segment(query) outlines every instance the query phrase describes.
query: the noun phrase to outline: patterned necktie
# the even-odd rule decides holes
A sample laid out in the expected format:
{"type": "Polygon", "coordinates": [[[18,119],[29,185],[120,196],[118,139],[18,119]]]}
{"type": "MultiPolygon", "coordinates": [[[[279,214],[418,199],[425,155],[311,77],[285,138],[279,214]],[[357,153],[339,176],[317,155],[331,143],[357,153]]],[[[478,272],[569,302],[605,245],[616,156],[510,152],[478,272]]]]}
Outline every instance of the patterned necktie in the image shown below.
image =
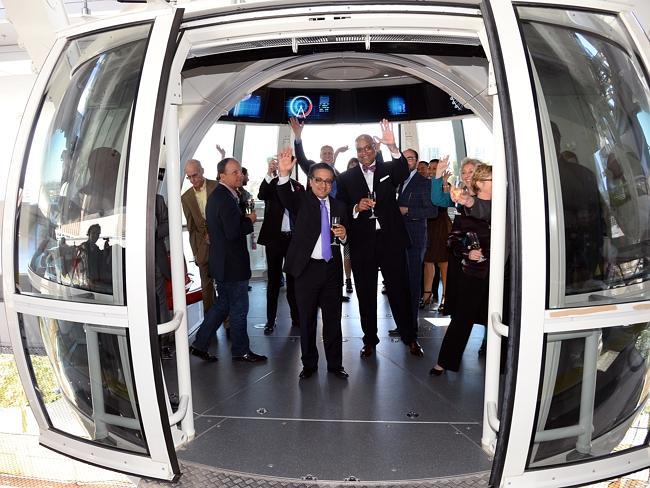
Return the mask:
{"type": "Polygon", "coordinates": [[[324,200],[320,200],[321,228],[321,248],[323,259],[328,262],[332,257],[331,243],[330,236],[330,225],[328,213],[326,205],[324,200]]]}

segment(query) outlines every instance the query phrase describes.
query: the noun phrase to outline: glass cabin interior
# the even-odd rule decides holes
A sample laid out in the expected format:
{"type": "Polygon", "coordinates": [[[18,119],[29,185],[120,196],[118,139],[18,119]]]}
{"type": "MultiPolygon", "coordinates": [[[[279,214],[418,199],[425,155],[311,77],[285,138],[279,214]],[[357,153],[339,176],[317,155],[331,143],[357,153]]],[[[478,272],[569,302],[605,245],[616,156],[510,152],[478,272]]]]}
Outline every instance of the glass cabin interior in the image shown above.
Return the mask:
{"type": "MultiPolygon", "coordinates": [[[[623,23],[611,14],[543,7],[516,7],[535,96],[544,193],[546,252],[536,278],[546,283],[543,353],[536,363],[535,425],[526,454],[525,470],[573,465],[645,448],[648,443],[650,322],[648,296],[650,225],[649,93],[646,67],[623,23]],[[604,318],[587,314],[583,326],[562,325],[563,312],[596,308],[613,314],[604,318]],[[594,427],[588,434],[580,427],[586,422],[594,427]]],[[[509,211],[495,225],[506,237],[500,281],[513,308],[521,301],[521,291],[510,284],[521,266],[520,206],[529,182],[513,180],[514,163],[503,156],[503,128],[493,126],[496,89],[481,11],[468,6],[469,14],[410,11],[382,30],[369,28],[374,13],[301,15],[283,20],[296,31],[278,35],[277,18],[230,23],[197,14],[186,14],[171,80],[181,85],[178,107],[179,160],[200,159],[208,178],[216,178],[217,143],[248,169],[253,197],[266,171],[267,159],[293,141],[286,122],[291,101],[302,95],[314,103],[302,135],[307,156],[316,160],[321,145],[350,146],[335,163],[341,172],[354,154],[354,138],[361,133],[377,134],[379,118],[392,119],[402,150],[414,147],[425,161],[448,154],[456,164],[467,155],[500,166],[509,211]]],[[[135,357],[150,352],[134,349],[132,324],[124,329],[46,310],[48,301],[110,308],[128,305],[127,211],[125,206],[134,110],[151,24],[121,26],[67,41],[44,89],[25,154],[15,228],[15,295],[30,298],[14,307],[28,365],[44,358],[60,389],[46,400],[35,376],[36,391],[48,428],[90,443],[138,455],[151,453],[134,382],[135,357]],[[27,307],[43,300],[41,308],[27,307]]],[[[395,326],[380,281],[377,285],[380,342],[375,358],[360,360],[361,337],[356,292],[343,305],[344,365],[351,377],[345,382],[321,370],[311,380],[297,380],[301,368],[299,330],[291,327],[284,289],[280,293],[277,328],[270,337],[262,334],[266,320],[264,247],[249,239],[252,269],[248,329],[253,350],[269,357],[267,362],[253,365],[231,362],[226,330],[220,328],[211,350],[221,359],[214,365],[189,356],[195,437],[177,450],[179,461],[257,476],[317,480],[376,482],[460,478],[487,484],[496,447],[483,442],[486,363],[479,351],[486,327],[475,325],[459,373],[429,377],[449,320],[428,306],[419,313],[419,338],[426,356],[417,358],[387,332],[395,326]]],[[[166,389],[157,402],[177,395],[177,361],[165,361],[161,367],[166,389]]],[[[157,159],[158,191],[169,199],[166,144],[157,159]]],[[[506,408],[513,407],[515,371],[496,371],[501,394],[512,394],[506,408]]],[[[184,256],[191,281],[186,287],[189,295],[200,283],[184,229],[184,256]]],[[[188,334],[193,335],[203,316],[201,301],[187,305],[188,334]]],[[[521,331],[507,349],[522,366],[517,350],[526,337],[523,318],[509,325],[521,331]]],[[[263,220],[263,202],[257,202],[258,217],[263,220]]]]}

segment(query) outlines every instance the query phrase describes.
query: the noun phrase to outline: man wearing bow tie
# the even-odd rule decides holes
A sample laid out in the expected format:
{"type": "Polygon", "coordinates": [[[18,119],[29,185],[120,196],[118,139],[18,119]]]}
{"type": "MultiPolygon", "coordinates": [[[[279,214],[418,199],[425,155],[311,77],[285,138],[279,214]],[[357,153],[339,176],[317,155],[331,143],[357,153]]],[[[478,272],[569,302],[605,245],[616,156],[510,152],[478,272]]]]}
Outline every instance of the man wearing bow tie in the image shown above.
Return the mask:
{"type": "Polygon", "coordinates": [[[397,187],[408,178],[410,173],[407,161],[397,148],[391,124],[385,119],[380,122],[382,135],[378,142],[385,144],[391,152],[392,162],[377,161],[377,151],[372,137],[366,134],[360,135],[355,142],[359,165],[339,175],[337,199],[347,203],[350,222],[349,230],[352,267],[358,296],[364,346],[361,350],[361,358],[372,356],[379,341],[377,333],[377,290],[378,268],[382,270],[392,314],[402,341],[409,347],[410,353],[416,356],[423,356],[423,351],[417,340],[417,328],[411,311],[407,257],[407,248],[411,245],[408,233],[396,200],[397,187]],[[368,198],[373,191],[375,200],[368,198]]]}

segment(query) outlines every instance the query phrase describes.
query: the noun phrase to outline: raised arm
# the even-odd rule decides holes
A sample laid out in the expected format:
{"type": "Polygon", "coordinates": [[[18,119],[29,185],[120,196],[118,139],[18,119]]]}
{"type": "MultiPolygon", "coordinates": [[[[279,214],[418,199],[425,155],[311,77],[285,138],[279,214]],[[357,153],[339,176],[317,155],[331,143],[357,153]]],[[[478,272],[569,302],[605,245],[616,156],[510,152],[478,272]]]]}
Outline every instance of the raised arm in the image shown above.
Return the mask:
{"type": "Polygon", "coordinates": [[[278,166],[279,178],[277,188],[277,195],[283,207],[296,214],[300,205],[300,200],[302,192],[292,191],[290,183],[290,175],[295,165],[295,160],[292,156],[291,148],[287,147],[282,150],[278,155],[278,166]]]}
{"type": "Polygon", "coordinates": [[[298,164],[303,171],[307,174],[309,173],[309,168],[315,162],[310,160],[306,157],[302,143],[301,136],[304,125],[304,122],[300,122],[296,117],[291,117],[288,121],[294,135],[294,144],[295,154],[298,164]]]}

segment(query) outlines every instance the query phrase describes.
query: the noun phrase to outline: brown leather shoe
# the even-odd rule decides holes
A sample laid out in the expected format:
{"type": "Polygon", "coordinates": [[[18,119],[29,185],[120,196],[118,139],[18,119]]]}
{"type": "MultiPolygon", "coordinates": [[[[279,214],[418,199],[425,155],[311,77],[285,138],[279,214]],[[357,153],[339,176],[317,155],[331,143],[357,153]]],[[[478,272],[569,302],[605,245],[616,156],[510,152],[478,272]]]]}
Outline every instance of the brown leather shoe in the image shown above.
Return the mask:
{"type": "Polygon", "coordinates": [[[409,349],[411,354],[420,357],[422,357],[424,354],[423,348],[421,346],[417,341],[412,341],[414,342],[409,343],[409,349]]]}
{"type": "Polygon", "coordinates": [[[365,345],[364,345],[360,352],[361,359],[362,358],[367,358],[373,355],[375,350],[375,347],[371,345],[367,344],[365,345]]]}

